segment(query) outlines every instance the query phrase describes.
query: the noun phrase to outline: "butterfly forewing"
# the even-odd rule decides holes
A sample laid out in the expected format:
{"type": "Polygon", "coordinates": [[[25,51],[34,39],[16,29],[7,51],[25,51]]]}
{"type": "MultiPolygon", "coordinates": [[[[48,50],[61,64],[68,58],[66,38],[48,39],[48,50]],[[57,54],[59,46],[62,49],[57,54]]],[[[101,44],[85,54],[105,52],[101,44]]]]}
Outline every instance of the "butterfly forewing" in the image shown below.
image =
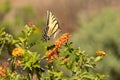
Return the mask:
{"type": "Polygon", "coordinates": [[[54,39],[56,36],[61,30],[58,22],[54,15],[49,11],[47,11],[47,20],[46,25],[47,23],[46,29],[44,31],[43,37],[45,41],[49,40],[52,35],[54,39]]]}
{"type": "Polygon", "coordinates": [[[49,14],[48,13],[49,17],[48,19],[49,23],[47,26],[49,27],[47,35],[50,37],[56,32],[59,27],[58,21],[56,19],[54,15],[50,12],[48,12],[49,14]]]}

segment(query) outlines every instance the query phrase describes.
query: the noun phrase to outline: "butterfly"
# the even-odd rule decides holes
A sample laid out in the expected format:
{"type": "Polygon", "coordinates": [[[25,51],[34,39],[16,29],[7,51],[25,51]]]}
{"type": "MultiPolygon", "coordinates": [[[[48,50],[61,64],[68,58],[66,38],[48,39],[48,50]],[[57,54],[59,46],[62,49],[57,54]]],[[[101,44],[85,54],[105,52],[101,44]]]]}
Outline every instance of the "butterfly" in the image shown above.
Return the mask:
{"type": "Polygon", "coordinates": [[[43,32],[42,39],[43,41],[47,41],[50,40],[51,37],[55,38],[58,34],[59,32],[60,34],[61,30],[59,23],[56,18],[52,13],[53,12],[47,11],[47,15],[46,26],[43,32]]]}

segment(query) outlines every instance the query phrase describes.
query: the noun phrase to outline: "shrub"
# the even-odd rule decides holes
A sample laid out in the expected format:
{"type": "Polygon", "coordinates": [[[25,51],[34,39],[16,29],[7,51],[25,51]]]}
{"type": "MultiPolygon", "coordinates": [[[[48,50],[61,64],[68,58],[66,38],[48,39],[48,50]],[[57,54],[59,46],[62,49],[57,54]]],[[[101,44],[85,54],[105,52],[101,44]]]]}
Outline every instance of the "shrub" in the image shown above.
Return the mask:
{"type": "Polygon", "coordinates": [[[4,29],[0,29],[0,48],[1,56],[5,54],[9,54],[9,57],[5,58],[6,59],[4,63],[3,61],[2,64],[0,67],[0,79],[3,80],[33,80],[31,79],[40,80],[83,80],[103,80],[106,76],[101,74],[96,71],[95,72],[96,64],[96,63],[102,59],[104,55],[100,55],[104,53],[101,51],[97,51],[98,56],[91,56],[91,57],[79,48],[76,48],[76,49],[72,47],[72,42],[70,42],[68,41],[71,35],[68,33],[64,33],[60,38],[56,40],[54,44],[50,44],[42,45],[42,43],[46,43],[47,42],[42,42],[40,39],[35,41],[30,41],[30,37],[32,37],[33,36],[35,39],[34,35],[33,35],[36,31],[36,29],[37,29],[35,25],[26,25],[23,30],[22,32],[23,34],[22,36],[18,36],[15,40],[14,37],[12,35],[4,31],[4,29]],[[45,48],[45,51],[37,52],[35,50],[31,50],[31,48],[37,45],[40,45],[41,43],[42,47],[39,46],[39,48],[45,48]],[[40,54],[43,52],[43,55],[40,54]],[[44,47],[47,46],[47,48],[44,47]]]}
{"type": "Polygon", "coordinates": [[[107,80],[118,80],[120,79],[119,77],[120,73],[119,71],[120,67],[119,63],[120,59],[119,60],[120,54],[120,47],[119,42],[120,44],[120,40],[119,33],[120,35],[120,30],[119,26],[120,28],[119,19],[116,17],[120,16],[117,14],[119,13],[118,11],[107,8],[108,9],[104,9],[99,13],[94,16],[94,17],[89,20],[88,20],[83,17],[81,17],[80,22],[80,28],[78,28],[78,29],[73,35],[72,39],[74,43],[74,46],[80,46],[82,50],[83,49],[87,51],[85,52],[89,52],[90,55],[93,55],[97,49],[101,49],[107,52],[108,54],[106,58],[98,64],[99,68],[97,69],[104,73],[106,73],[110,75],[110,78],[107,80]]]}

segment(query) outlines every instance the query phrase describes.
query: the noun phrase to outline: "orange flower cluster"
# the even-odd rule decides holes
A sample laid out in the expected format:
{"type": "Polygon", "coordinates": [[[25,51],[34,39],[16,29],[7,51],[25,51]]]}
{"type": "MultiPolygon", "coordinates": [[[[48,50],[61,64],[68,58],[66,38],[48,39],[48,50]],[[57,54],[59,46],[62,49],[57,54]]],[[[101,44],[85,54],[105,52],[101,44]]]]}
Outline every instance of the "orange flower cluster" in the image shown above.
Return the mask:
{"type": "Polygon", "coordinates": [[[107,54],[105,52],[101,50],[97,50],[96,53],[97,55],[101,56],[105,56],[107,54]]]}
{"type": "Polygon", "coordinates": [[[66,34],[63,34],[60,38],[55,41],[55,46],[58,48],[60,48],[63,44],[67,42],[71,35],[68,33],[64,33],[66,34]]]}
{"type": "Polygon", "coordinates": [[[12,55],[16,57],[18,56],[22,56],[24,54],[24,50],[21,48],[16,48],[12,51],[12,55]]]}
{"type": "Polygon", "coordinates": [[[58,55],[58,48],[55,47],[53,50],[50,50],[46,52],[46,57],[47,57],[49,62],[52,62],[54,58],[58,55]]]}
{"type": "Polygon", "coordinates": [[[47,57],[49,62],[52,62],[55,57],[58,56],[58,49],[65,43],[66,43],[71,35],[68,33],[64,33],[66,34],[63,34],[60,38],[55,41],[55,48],[54,46],[53,50],[50,50],[46,52],[46,57],[47,57]]]}

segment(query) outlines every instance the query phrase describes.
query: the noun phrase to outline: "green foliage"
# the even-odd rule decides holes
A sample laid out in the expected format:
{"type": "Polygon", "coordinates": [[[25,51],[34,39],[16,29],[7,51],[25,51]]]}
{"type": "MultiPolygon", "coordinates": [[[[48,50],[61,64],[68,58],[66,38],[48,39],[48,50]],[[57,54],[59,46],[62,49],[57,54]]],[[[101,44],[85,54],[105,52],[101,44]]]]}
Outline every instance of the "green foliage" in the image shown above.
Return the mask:
{"type": "Polygon", "coordinates": [[[120,42],[120,28],[119,19],[117,17],[119,13],[119,11],[117,11],[107,8],[108,9],[104,9],[99,13],[95,16],[89,20],[86,19],[82,16],[80,19],[80,28],[78,28],[78,30],[73,34],[73,38],[72,39],[74,43],[74,46],[79,46],[82,48],[80,49],[86,50],[87,53],[88,51],[90,55],[92,55],[94,54],[96,50],[100,50],[100,49],[104,50],[107,54],[107,56],[103,61],[98,64],[99,68],[98,68],[101,72],[106,73],[110,75],[110,78],[107,80],[119,80],[120,78],[119,79],[120,71],[119,73],[120,68],[119,61],[120,63],[120,58],[119,60],[120,54],[120,44],[119,46],[120,42]]]}
{"type": "Polygon", "coordinates": [[[8,67],[6,77],[4,78],[0,77],[1,79],[0,80],[6,79],[7,80],[26,80],[26,78],[25,77],[21,77],[20,75],[15,72],[14,73],[10,71],[10,69],[8,67]]]}
{"type": "Polygon", "coordinates": [[[35,25],[30,26],[26,25],[25,26],[22,31],[22,35],[18,36],[15,40],[14,37],[12,35],[5,32],[4,33],[4,29],[0,29],[0,45],[2,56],[4,53],[3,49],[6,48],[7,51],[10,55],[8,59],[6,60],[10,62],[7,67],[4,64],[0,66],[0,72],[4,72],[5,73],[0,73],[0,77],[1,79],[14,80],[102,80],[107,76],[99,73],[95,70],[96,66],[96,62],[100,61],[103,56],[88,56],[85,51],[80,50],[80,48],[76,48],[76,49],[72,47],[72,42],[68,42],[63,45],[62,48],[60,48],[58,52],[59,54],[60,55],[56,56],[52,62],[47,61],[48,57],[43,53],[47,52],[47,49],[44,47],[48,47],[51,46],[55,47],[55,46],[48,44],[42,44],[47,42],[43,42],[39,39],[31,42],[31,36],[33,36],[34,38],[35,32],[34,34],[36,25],[35,27],[35,25]],[[45,52],[41,51],[42,52],[37,52],[37,51],[30,49],[35,46],[36,48],[36,45],[42,45],[38,48],[43,49],[45,49],[45,52]],[[12,37],[8,36],[11,35],[12,37]],[[61,59],[59,58],[64,57],[61,59]],[[44,55],[41,55],[42,54],[44,55]],[[43,64],[44,63],[46,64],[43,64]]]}
{"type": "Polygon", "coordinates": [[[26,69],[27,68],[32,71],[32,67],[34,69],[35,68],[39,68],[40,66],[40,58],[39,60],[40,57],[37,53],[33,52],[35,53],[30,52],[26,52],[23,57],[23,61],[22,61],[24,68],[22,69],[26,69]],[[31,54],[31,55],[30,56],[30,54],[31,54]]]}
{"type": "Polygon", "coordinates": [[[0,55],[2,51],[2,48],[3,50],[4,46],[8,46],[8,48],[11,44],[12,46],[14,42],[12,35],[9,34],[4,31],[3,32],[4,28],[1,28],[0,31],[0,46],[1,44],[0,51],[0,55]]]}

